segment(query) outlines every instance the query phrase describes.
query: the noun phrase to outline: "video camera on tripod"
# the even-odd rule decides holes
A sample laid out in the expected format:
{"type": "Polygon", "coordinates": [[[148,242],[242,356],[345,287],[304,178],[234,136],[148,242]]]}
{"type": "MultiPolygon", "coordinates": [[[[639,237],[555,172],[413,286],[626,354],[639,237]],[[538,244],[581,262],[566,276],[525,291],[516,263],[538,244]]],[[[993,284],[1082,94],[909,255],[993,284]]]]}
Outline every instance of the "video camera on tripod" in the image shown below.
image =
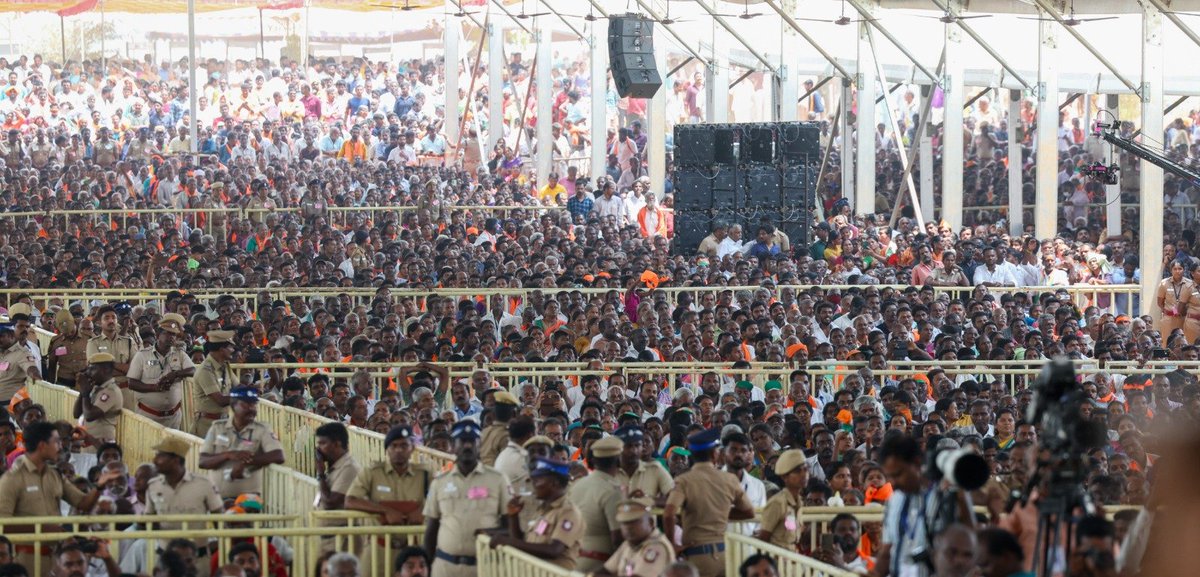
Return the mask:
{"type": "Polygon", "coordinates": [[[1066,539],[1062,545],[1068,556],[1074,538],[1075,512],[1080,509],[1085,515],[1096,515],[1096,508],[1084,486],[1087,469],[1084,457],[1090,450],[1102,446],[1107,439],[1105,425],[1084,418],[1080,409],[1084,403],[1090,402],[1076,380],[1074,368],[1069,360],[1059,357],[1048,362],[1033,387],[1034,397],[1028,408],[1026,420],[1037,425],[1042,433],[1040,446],[1049,456],[1038,461],[1037,468],[1021,498],[1022,505],[1028,503],[1034,490],[1038,490],[1037,503],[1039,521],[1036,575],[1049,575],[1052,568],[1052,552],[1058,550],[1065,526],[1066,539]]]}

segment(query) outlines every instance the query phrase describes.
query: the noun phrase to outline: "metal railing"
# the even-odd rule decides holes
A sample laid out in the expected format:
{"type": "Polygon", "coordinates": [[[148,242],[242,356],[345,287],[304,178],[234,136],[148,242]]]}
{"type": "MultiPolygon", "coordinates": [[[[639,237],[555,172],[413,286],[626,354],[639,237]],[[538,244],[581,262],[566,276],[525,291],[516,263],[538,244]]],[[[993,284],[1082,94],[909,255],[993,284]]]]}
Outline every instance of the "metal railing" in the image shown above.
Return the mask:
{"type": "MultiPolygon", "coordinates": [[[[61,221],[63,230],[69,230],[72,224],[90,224],[95,227],[111,227],[115,225],[125,230],[132,222],[137,224],[166,215],[173,216],[194,226],[203,219],[202,230],[212,235],[216,231],[217,221],[221,221],[220,226],[227,226],[225,218],[236,218],[240,220],[251,218],[257,220],[269,214],[290,213],[300,213],[303,209],[299,207],[261,208],[239,207],[215,207],[211,208],[135,208],[59,209],[47,211],[17,211],[0,213],[0,219],[12,220],[18,227],[36,218],[43,227],[49,221],[61,221]]],[[[375,223],[380,215],[428,210],[444,210],[497,215],[501,218],[508,218],[511,212],[528,211],[565,210],[564,206],[520,205],[450,205],[427,208],[413,205],[375,205],[371,206],[328,206],[322,209],[331,225],[351,226],[355,217],[362,216],[375,223]]]]}
{"type": "MultiPolygon", "coordinates": [[[[300,288],[277,287],[268,289],[241,289],[209,288],[180,291],[168,288],[0,288],[0,301],[7,302],[14,294],[29,295],[39,309],[45,310],[52,301],[82,300],[86,310],[92,300],[112,302],[126,301],[136,306],[163,300],[170,292],[187,292],[203,304],[229,294],[245,303],[256,303],[260,294],[272,300],[290,301],[293,297],[330,299],[345,295],[356,305],[370,305],[378,290],[373,287],[322,287],[300,288]]],[[[1094,306],[1115,314],[1138,315],[1133,306],[1140,298],[1140,285],[1122,284],[1118,285],[1100,285],[993,287],[987,289],[990,294],[1039,293],[1066,291],[1074,304],[1082,308],[1094,306]],[[1123,310],[1118,310],[1117,301],[1123,302],[1123,310]]],[[[482,300],[484,307],[490,307],[488,296],[497,295],[525,300],[535,291],[548,297],[566,293],[577,293],[587,296],[607,294],[611,291],[623,292],[624,288],[592,287],[522,288],[441,288],[436,290],[388,289],[393,302],[409,299],[422,306],[430,296],[463,300],[482,300]]],[[[704,294],[717,295],[725,290],[754,292],[765,287],[749,285],[745,286],[659,287],[653,291],[654,296],[661,294],[672,307],[676,305],[680,294],[687,293],[698,303],[704,294]]],[[[960,297],[973,291],[975,287],[935,287],[935,292],[960,297]]],[[[779,285],[770,293],[777,299],[784,289],[798,293],[810,290],[815,285],[779,285]]],[[[866,289],[867,285],[818,285],[826,291],[845,291],[851,289],[866,289]]],[[[890,288],[902,291],[910,285],[869,285],[877,289],[890,288]]]]}
{"type": "MultiPolygon", "coordinates": [[[[803,366],[788,362],[757,362],[749,369],[734,369],[730,362],[616,362],[604,364],[597,368],[586,362],[508,363],[496,362],[484,366],[494,381],[517,394],[523,382],[541,387],[547,379],[568,379],[574,387],[581,376],[594,375],[603,379],[613,375],[648,375],[658,380],[669,395],[682,384],[698,387],[705,373],[714,373],[722,377],[748,381],[760,387],[771,379],[787,383],[791,372],[803,368],[810,376],[810,394],[833,393],[848,375],[856,375],[868,364],[864,360],[811,360],[803,366]]],[[[872,369],[873,384],[879,387],[907,378],[922,376],[934,368],[944,369],[951,376],[972,375],[981,383],[997,378],[1003,382],[1011,394],[1038,375],[1047,361],[1043,359],[1019,360],[973,360],[888,360],[885,367],[872,369]]],[[[396,369],[416,363],[350,362],[323,362],[319,363],[231,364],[233,371],[273,369],[318,371],[334,380],[348,380],[361,369],[372,377],[376,399],[396,375],[396,369]]],[[[1073,362],[1078,372],[1085,376],[1101,371],[1116,375],[1167,373],[1180,366],[1191,366],[1200,369],[1200,364],[1181,361],[1149,361],[1140,364],[1132,361],[1109,361],[1101,363],[1093,359],[1078,359],[1073,362]]],[[[448,362],[437,364],[446,368],[452,380],[469,378],[479,365],[472,362],[448,362]]],[[[452,409],[451,399],[447,397],[443,409],[452,409]]]]}
{"type": "MultiPolygon", "coordinates": [[[[385,575],[391,573],[392,561],[397,550],[392,543],[416,544],[425,531],[424,526],[386,526],[365,524],[333,527],[308,527],[306,517],[290,515],[174,515],[170,516],[107,516],[0,518],[0,530],[6,525],[32,526],[34,532],[20,533],[9,530],[2,531],[17,547],[19,555],[23,550],[31,553],[24,559],[34,575],[46,574],[48,555],[31,552],[47,552],[56,544],[66,539],[79,536],[104,542],[114,557],[123,549],[122,543],[145,547],[145,562],[141,573],[151,573],[156,564],[159,547],[165,546],[167,541],[178,538],[197,541],[215,551],[221,566],[227,562],[227,553],[236,542],[251,540],[259,551],[264,576],[273,568],[266,553],[270,545],[284,540],[292,552],[289,567],[283,567],[292,575],[321,574],[316,564],[322,554],[338,543],[360,545],[352,551],[360,554],[364,575],[385,575]],[[187,528],[150,529],[148,523],[175,522],[187,528]],[[136,529],[120,530],[118,525],[139,524],[136,529]]],[[[209,564],[209,557],[197,557],[197,563],[209,564]]]]}
{"type": "Polygon", "coordinates": [[[375,529],[378,533],[365,536],[335,533],[325,543],[326,550],[345,551],[353,552],[359,557],[362,568],[361,575],[387,575],[392,573],[393,565],[391,561],[402,548],[410,546],[423,547],[425,533],[423,525],[407,526],[395,526],[380,524],[379,516],[353,511],[312,511],[307,516],[307,526],[312,527],[353,527],[375,529]],[[401,527],[400,531],[388,534],[378,529],[401,527]]]}
{"type": "Polygon", "coordinates": [[[739,575],[738,569],[745,559],[757,553],[767,554],[775,560],[779,577],[857,577],[856,573],[838,568],[810,557],[743,535],[728,531],[725,536],[725,575],[739,575]]]}
{"type": "MultiPolygon", "coordinates": [[[[319,426],[335,421],[306,411],[284,406],[265,400],[259,400],[258,420],[268,424],[275,432],[289,457],[289,465],[298,472],[312,476],[316,476],[315,441],[315,431],[319,426]]],[[[384,434],[349,425],[350,453],[362,467],[369,467],[374,461],[385,459],[384,434]]],[[[424,446],[416,446],[412,456],[413,462],[427,466],[434,473],[444,471],[454,460],[453,455],[434,450],[424,446]]]]}
{"type": "MultiPolygon", "coordinates": [[[[166,436],[176,437],[188,443],[189,449],[186,462],[190,468],[198,467],[200,448],[203,440],[193,435],[165,427],[145,417],[124,409],[117,422],[117,439],[128,461],[139,464],[153,462],[155,452],[153,448],[166,436]]],[[[263,470],[263,495],[265,508],[271,513],[301,515],[309,513],[319,491],[319,485],[312,476],[286,466],[272,465],[263,470]]],[[[32,401],[45,406],[48,420],[63,420],[75,422],[71,412],[78,392],[55,384],[40,381],[27,387],[32,401]]],[[[289,459],[294,458],[285,445],[285,454],[289,459]]]]}
{"type": "Polygon", "coordinates": [[[476,540],[477,573],[481,576],[494,577],[586,577],[583,572],[571,571],[508,546],[491,547],[491,538],[486,535],[479,535],[476,540]]]}

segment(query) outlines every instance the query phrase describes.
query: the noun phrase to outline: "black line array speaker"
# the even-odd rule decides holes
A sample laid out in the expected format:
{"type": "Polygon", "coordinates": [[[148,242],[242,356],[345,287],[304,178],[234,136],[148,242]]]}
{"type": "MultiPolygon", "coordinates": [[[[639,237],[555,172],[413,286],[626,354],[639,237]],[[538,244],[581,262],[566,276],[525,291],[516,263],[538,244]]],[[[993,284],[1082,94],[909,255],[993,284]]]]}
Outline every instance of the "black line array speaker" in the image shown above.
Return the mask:
{"type": "Polygon", "coordinates": [[[697,167],[710,168],[715,162],[716,131],[706,128],[702,125],[691,125],[677,124],[674,129],[674,140],[677,153],[675,159],[676,166],[683,167],[697,167]]]}
{"type": "Polygon", "coordinates": [[[676,254],[693,255],[702,239],[709,234],[716,223],[743,226],[743,239],[753,239],[760,224],[769,223],[786,234],[797,251],[806,252],[810,238],[820,159],[819,128],[816,123],[787,123],[713,124],[676,125],[674,133],[676,236],[672,244],[676,254]]]}
{"type": "Polygon", "coordinates": [[[652,98],[662,86],[662,79],[655,63],[653,47],[653,33],[654,21],[636,14],[628,14],[610,17],[608,33],[610,68],[618,95],[622,97],[652,98]]]}

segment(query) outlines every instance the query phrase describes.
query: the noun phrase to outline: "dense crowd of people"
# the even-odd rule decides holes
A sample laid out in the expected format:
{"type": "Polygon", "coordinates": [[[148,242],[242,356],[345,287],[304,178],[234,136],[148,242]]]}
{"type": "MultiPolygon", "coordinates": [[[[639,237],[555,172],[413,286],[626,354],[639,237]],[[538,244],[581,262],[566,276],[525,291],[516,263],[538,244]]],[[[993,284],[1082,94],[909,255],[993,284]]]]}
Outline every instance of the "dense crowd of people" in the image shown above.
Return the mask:
{"type": "MultiPolygon", "coordinates": [[[[672,251],[672,195],[658,199],[645,172],[644,103],[605,95],[614,112],[602,140],[588,125],[589,77],[581,64],[555,68],[555,173],[539,179],[525,160],[535,145],[528,66],[514,54],[502,87],[475,86],[480,116],[489,97],[505,97],[502,144],[486,155],[479,144],[489,119],[471,119],[463,141],[448,142],[442,109],[445,68],[439,61],[204,62],[197,159],[188,151],[188,90],[181,65],[69,63],[63,70],[35,57],[0,61],[1,205],[24,216],[0,218],[1,281],[10,292],[0,333],[0,454],[0,517],[60,514],[262,512],[262,469],[294,458],[255,417],[260,397],[332,419],[316,432],[321,509],[370,512],[389,525],[425,524],[425,545],[400,552],[396,575],[475,575],[475,531],[566,568],[611,575],[722,575],[727,523],[753,537],[860,574],[1011,577],[1035,569],[1039,480],[1047,431],[1026,415],[1035,398],[1032,377],[994,374],[982,361],[1075,360],[1084,416],[1106,432],[1079,465],[1083,489],[1097,505],[1153,506],[1163,440],[1200,419],[1200,386],[1187,366],[1163,373],[1145,362],[1200,360],[1200,260],[1192,256],[1195,231],[1169,214],[1157,322],[1134,295],[1072,293],[1068,286],[1139,283],[1136,233],[1108,239],[1088,203],[1069,205],[1059,239],[1011,236],[999,215],[975,215],[964,228],[852,212],[833,169],[820,184],[823,212],[809,242],[793,242],[767,221],[754,228],[718,221],[699,248],[672,251]],[[919,520],[938,485],[929,478],[928,450],[971,449],[986,458],[988,482],[970,496],[987,514],[964,517],[935,533],[919,520]],[[198,463],[168,436],[153,463],[125,463],[115,432],[123,408],[204,439],[198,463]],[[57,422],[27,396],[29,378],[79,390],[72,423],[57,422]],[[170,291],[140,303],[39,296],[54,288],[152,288],[170,291]],[[265,363],[369,362],[399,366],[386,380],[361,370],[348,379],[317,368],[277,369],[265,363]],[[884,506],[883,523],[840,513],[823,530],[803,521],[805,507],[884,506]],[[526,379],[489,372],[492,363],[576,363],[589,374],[557,373],[526,379]],[[348,425],[383,433],[387,452],[372,464],[349,456],[348,425]],[[454,454],[453,469],[434,472],[412,462],[417,445],[454,454]],[[606,145],[610,170],[590,177],[571,158],[606,145]],[[707,363],[692,376],[621,363],[707,363]],[[344,295],[276,297],[281,290],[340,287],[344,295]],[[207,297],[204,289],[259,292],[257,298],[207,297]],[[440,289],[481,289],[478,298],[439,296],[440,289]],[[55,333],[48,347],[39,346],[35,327],[55,333]],[[475,363],[469,375],[451,374],[455,362],[475,363]],[[262,369],[233,371],[232,363],[264,363],[262,369]],[[185,394],[193,394],[193,414],[182,414],[185,394]],[[1108,368],[1132,360],[1136,370],[1108,368]]],[[[0,562],[30,563],[39,554],[62,575],[362,574],[359,551],[332,552],[322,567],[296,567],[285,540],[237,544],[220,559],[204,540],[165,543],[156,568],[136,545],[95,548],[86,540],[62,542],[53,553],[0,541],[0,562]]],[[[1151,512],[1080,519],[1071,574],[1152,574],[1155,546],[1144,537],[1151,512]]],[[[981,103],[968,126],[968,198],[1005,191],[1007,148],[994,143],[1007,120],[981,103]]],[[[1083,141],[1062,142],[1063,195],[1102,192],[1073,171],[1091,155],[1083,141]]],[[[880,210],[890,209],[901,174],[894,141],[878,138],[880,210]]],[[[702,120],[692,85],[684,85],[678,116],[702,120]]],[[[771,575],[772,557],[747,558],[742,574],[771,575]]]]}

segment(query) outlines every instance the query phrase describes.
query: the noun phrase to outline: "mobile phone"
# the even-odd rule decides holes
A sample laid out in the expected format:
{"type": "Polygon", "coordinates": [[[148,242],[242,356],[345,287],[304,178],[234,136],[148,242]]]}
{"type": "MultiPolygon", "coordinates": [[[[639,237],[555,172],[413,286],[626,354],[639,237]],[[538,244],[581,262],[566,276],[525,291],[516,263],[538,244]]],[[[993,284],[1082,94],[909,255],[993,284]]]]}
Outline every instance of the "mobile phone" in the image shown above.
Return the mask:
{"type": "Polygon", "coordinates": [[[896,338],[891,345],[891,360],[907,360],[907,341],[901,338],[896,338]]]}
{"type": "Polygon", "coordinates": [[[821,535],[820,545],[822,549],[833,548],[835,543],[835,536],[829,532],[825,534],[821,535]]]}
{"type": "Polygon", "coordinates": [[[1152,354],[1151,358],[1155,360],[1167,359],[1169,356],[1169,351],[1164,348],[1156,348],[1152,350],[1152,354]]]}

